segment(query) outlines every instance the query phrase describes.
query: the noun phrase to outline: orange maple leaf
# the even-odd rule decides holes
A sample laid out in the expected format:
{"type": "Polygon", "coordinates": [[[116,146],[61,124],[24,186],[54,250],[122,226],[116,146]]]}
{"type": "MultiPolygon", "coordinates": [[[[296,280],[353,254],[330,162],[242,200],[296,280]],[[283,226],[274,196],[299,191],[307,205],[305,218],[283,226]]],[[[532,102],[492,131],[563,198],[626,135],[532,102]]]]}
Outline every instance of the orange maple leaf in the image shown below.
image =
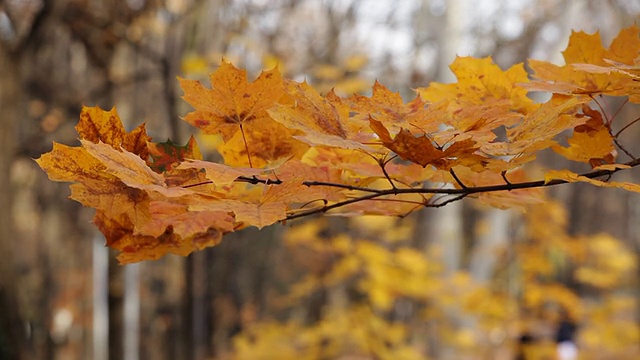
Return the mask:
{"type": "MultiPolygon", "coordinates": [[[[251,167],[260,167],[283,157],[300,156],[307,148],[292,137],[292,132],[271,119],[267,112],[284,94],[283,80],[277,68],[262,72],[254,82],[248,84],[246,71],[238,69],[230,63],[223,61],[219,69],[210,75],[211,88],[205,88],[199,81],[179,79],[184,94],[183,98],[194,107],[196,111],[190,112],[183,119],[208,134],[221,134],[224,142],[233,142],[223,146],[226,150],[233,149],[237,151],[244,149],[247,164],[251,167]],[[255,158],[257,164],[252,164],[255,158]]],[[[227,150],[225,159],[237,165],[241,162],[236,158],[231,158],[227,150]]]]}
{"type": "MultiPolygon", "coordinates": [[[[418,96],[411,101],[405,104],[399,93],[391,91],[383,85],[376,81],[373,86],[371,97],[362,96],[357,94],[349,98],[351,110],[360,113],[362,116],[361,124],[368,127],[366,121],[369,115],[384,124],[391,132],[399,132],[400,128],[408,128],[413,121],[422,121],[430,116],[430,112],[427,108],[427,103],[418,96]]],[[[437,130],[438,125],[438,121],[432,121],[430,129],[425,130],[429,132],[437,130]]],[[[368,130],[364,126],[362,130],[368,130]]]]}
{"type": "Polygon", "coordinates": [[[384,145],[404,159],[418,164],[423,166],[432,165],[438,168],[447,170],[451,168],[452,164],[462,161],[464,159],[478,156],[473,154],[478,148],[477,144],[473,140],[469,139],[454,142],[445,148],[434,145],[432,140],[426,136],[417,137],[407,130],[403,128],[393,139],[382,123],[372,118],[370,120],[373,131],[377,134],[384,145]]]}
{"type": "MultiPolygon", "coordinates": [[[[210,75],[211,89],[205,88],[200,81],[184,79],[178,79],[184,92],[184,99],[196,109],[184,117],[185,121],[201,129],[208,134],[222,134],[224,141],[228,141],[235,133],[255,122],[266,121],[270,119],[266,111],[273,106],[284,93],[283,81],[277,68],[262,72],[258,78],[252,83],[248,83],[246,71],[238,69],[229,62],[223,61],[219,69],[210,75]]],[[[250,132],[251,128],[245,129],[250,132]]]]}
{"type": "Polygon", "coordinates": [[[126,132],[118,115],[114,107],[109,112],[96,107],[83,107],[80,116],[80,120],[75,128],[79,135],[80,139],[84,139],[94,143],[101,142],[108,144],[117,149],[123,148],[128,151],[139,155],[144,160],[148,160],[149,154],[146,143],[152,139],[147,136],[144,123],[139,126],[130,132],[126,132]]]}
{"type": "Polygon", "coordinates": [[[318,145],[350,149],[361,149],[370,150],[358,140],[366,141],[371,138],[365,134],[365,138],[358,138],[357,135],[362,135],[358,131],[363,125],[357,125],[355,120],[350,123],[350,107],[332,92],[323,98],[313,87],[306,83],[287,82],[286,87],[287,93],[292,99],[293,105],[279,104],[268,112],[274,119],[288,128],[294,130],[302,131],[305,135],[296,135],[295,137],[311,145],[318,145]]]}

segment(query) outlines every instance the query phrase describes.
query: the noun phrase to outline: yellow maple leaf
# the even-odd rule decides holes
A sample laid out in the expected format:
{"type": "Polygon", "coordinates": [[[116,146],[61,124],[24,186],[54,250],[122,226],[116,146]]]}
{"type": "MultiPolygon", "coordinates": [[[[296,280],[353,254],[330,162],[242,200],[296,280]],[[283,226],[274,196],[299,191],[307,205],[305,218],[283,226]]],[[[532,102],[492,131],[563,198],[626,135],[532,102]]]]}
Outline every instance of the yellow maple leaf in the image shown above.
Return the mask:
{"type": "Polygon", "coordinates": [[[604,48],[598,32],[591,34],[580,32],[572,32],[569,43],[563,54],[565,64],[561,66],[542,61],[529,60],[528,64],[534,71],[534,77],[539,80],[524,85],[529,90],[581,95],[588,94],[605,94],[615,96],[624,96],[636,92],[631,90],[639,87],[632,79],[608,64],[614,62],[629,65],[634,65],[640,46],[640,30],[636,25],[622,31],[613,41],[608,49],[604,48]],[[611,71],[600,71],[607,68],[611,71]]]}
{"type": "Polygon", "coordinates": [[[630,191],[636,192],[640,192],[640,185],[638,184],[627,182],[601,181],[602,180],[592,179],[575,173],[569,170],[550,170],[545,173],[544,179],[546,183],[547,183],[553,180],[562,180],[568,182],[585,182],[596,186],[614,188],[618,188],[630,191]]]}
{"type": "Polygon", "coordinates": [[[450,68],[458,80],[456,83],[448,84],[432,83],[426,88],[418,88],[417,91],[424,100],[433,103],[444,101],[450,101],[458,104],[461,108],[469,104],[480,105],[491,98],[500,99],[509,99],[512,110],[521,113],[527,113],[538,107],[532,100],[527,97],[527,90],[521,87],[520,84],[528,82],[528,76],[522,64],[518,64],[505,71],[501,70],[493,61],[491,57],[479,59],[468,57],[456,57],[450,68]]]}
{"type": "Polygon", "coordinates": [[[284,128],[284,126],[271,120],[253,124],[250,132],[243,133],[238,132],[228,141],[217,144],[216,149],[222,155],[225,164],[232,166],[261,168],[270,166],[275,162],[279,161],[286,158],[301,158],[309,148],[309,145],[294,138],[295,132],[284,128]],[[249,145],[244,147],[245,142],[249,145]]]}
{"type": "Polygon", "coordinates": [[[553,150],[564,157],[570,160],[588,163],[595,165],[600,164],[602,160],[607,163],[613,162],[615,159],[608,156],[615,152],[612,136],[606,128],[603,127],[597,131],[589,132],[574,132],[573,136],[568,140],[569,146],[565,147],[557,145],[552,146],[553,150]],[[609,159],[604,159],[609,157],[609,159]]]}

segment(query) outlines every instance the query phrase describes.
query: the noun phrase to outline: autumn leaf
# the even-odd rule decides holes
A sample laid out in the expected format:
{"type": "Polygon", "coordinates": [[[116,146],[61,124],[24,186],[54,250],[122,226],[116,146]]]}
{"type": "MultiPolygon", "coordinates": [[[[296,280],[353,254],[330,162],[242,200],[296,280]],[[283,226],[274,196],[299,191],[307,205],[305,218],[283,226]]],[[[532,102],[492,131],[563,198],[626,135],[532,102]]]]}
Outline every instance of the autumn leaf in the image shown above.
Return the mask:
{"type": "MultiPolygon", "coordinates": [[[[383,85],[376,81],[373,86],[371,98],[359,95],[355,95],[349,99],[352,111],[362,114],[364,119],[368,119],[369,116],[384,124],[390,131],[395,133],[399,132],[401,128],[408,128],[412,122],[424,121],[432,113],[428,110],[427,103],[418,96],[408,103],[405,103],[399,93],[391,91],[383,85]]],[[[423,129],[429,133],[437,130],[438,122],[432,121],[429,129],[423,129]]]]}
{"type": "Polygon", "coordinates": [[[147,145],[151,157],[150,166],[153,170],[160,173],[169,171],[184,160],[189,159],[201,160],[202,156],[194,137],[193,136],[189,139],[188,143],[183,146],[176,145],[170,139],[163,143],[148,143],[147,145]]]}
{"type": "MultiPolygon", "coordinates": [[[[581,125],[588,121],[584,116],[575,116],[579,106],[589,100],[585,98],[567,97],[557,97],[543,104],[534,111],[526,115],[518,125],[507,129],[507,141],[500,141],[489,143],[484,143],[482,147],[483,152],[493,156],[514,156],[506,166],[510,168],[535,160],[535,153],[543,149],[548,148],[556,143],[554,138],[564,131],[581,125]]],[[[505,170],[498,167],[494,170],[505,170]]]]}
{"type": "Polygon", "coordinates": [[[204,87],[199,81],[180,79],[181,86],[185,94],[183,98],[196,109],[185,116],[184,120],[208,134],[221,134],[225,143],[232,142],[231,144],[222,145],[225,158],[233,164],[240,164],[238,157],[229,157],[232,152],[244,151],[247,165],[251,167],[261,167],[282,157],[301,156],[306,147],[291,137],[294,133],[271,119],[267,111],[274,106],[284,93],[283,80],[277,68],[262,72],[254,82],[248,84],[246,72],[235,67],[224,60],[219,69],[210,75],[211,89],[204,87]],[[256,165],[252,163],[255,158],[256,165]]]}
{"type": "Polygon", "coordinates": [[[83,107],[80,117],[80,122],[75,126],[80,138],[96,143],[101,142],[110,145],[116,149],[122,148],[137,155],[145,161],[149,156],[149,154],[146,143],[152,139],[147,136],[144,123],[130,132],[126,132],[118,115],[114,107],[109,111],[105,111],[97,107],[83,107]]]}
{"type": "Polygon", "coordinates": [[[258,78],[252,83],[248,83],[246,71],[238,69],[229,62],[223,61],[219,69],[210,75],[211,89],[204,87],[199,81],[183,79],[178,79],[184,92],[183,99],[193,106],[196,110],[184,116],[184,120],[208,134],[222,134],[224,141],[228,140],[243,127],[250,127],[246,129],[249,133],[252,123],[271,120],[266,112],[284,94],[283,81],[277,68],[262,72],[258,78]]]}
{"type": "Polygon", "coordinates": [[[611,163],[615,161],[615,149],[613,145],[613,139],[609,132],[604,126],[596,131],[586,132],[581,132],[575,131],[572,137],[568,139],[569,147],[564,147],[557,145],[552,146],[552,149],[567,159],[582,162],[589,163],[594,167],[603,163],[611,163]]]}
{"type": "MultiPolygon", "coordinates": [[[[94,218],[94,222],[107,238],[107,245],[119,251],[118,260],[123,264],[157,259],[169,253],[185,256],[194,251],[203,249],[204,247],[216,245],[222,238],[223,230],[208,225],[205,231],[193,232],[191,236],[183,238],[174,232],[173,225],[167,226],[159,237],[133,233],[132,225],[126,218],[122,219],[106,217],[99,211],[94,218]]],[[[226,224],[232,224],[230,216],[218,212],[210,213],[205,212],[201,215],[211,223],[213,217],[217,217],[224,221],[229,220],[226,224]]],[[[161,219],[156,212],[156,218],[161,219]]]]}
{"type": "Polygon", "coordinates": [[[78,182],[99,186],[104,182],[115,181],[117,178],[102,171],[105,167],[96,159],[87,152],[84,148],[76,147],[72,147],[54,142],[52,151],[44,154],[36,161],[41,168],[46,171],[50,180],[55,181],[78,182]]]}
{"type": "Polygon", "coordinates": [[[265,121],[263,122],[254,124],[250,132],[244,134],[239,132],[234,135],[229,141],[220,143],[215,149],[222,155],[225,164],[232,166],[262,168],[271,166],[275,163],[284,159],[293,158],[300,159],[310,146],[294,138],[295,132],[285,129],[284,126],[274,121],[265,121]],[[245,142],[250,146],[244,147],[245,142]]]}
{"type": "Polygon", "coordinates": [[[604,94],[616,96],[627,95],[632,88],[638,87],[630,77],[615,71],[607,73],[592,69],[606,68],[611,61],[633,66],[640,47],[640,30],[636,25],[622,31],[612,42],[608,50],[603,47],[599,33],[589,34],[582,32],[572,32],[569,44],[563,54],[565,65],[560,66],[541,61],[529,60],[528,64],[534,71],[534,76],[537,80],[525,85],[526,89],[560,93],[582,95],[604,94]]]}
{"type": "Polygon", "coordinates": [[[544,179],[546,183],[548,183],[553,180],[562,180],[568,182],[585,182],[597,186],[601,187],[618,188],[634,192],[640,192],[640,185],[634,183],[626,182],[603,181],[586,177],[575,173],[569,170],[550,170],[545,173],[544,179]]]}
{"type": "Polygon", "coordinates": [[[178,166],[178,169],[204,169],[206,173],[206,177],[215,184],[221,186],[229,185],[230,184],[239,177],[243,176],[246,177],[254,177],[263,173],[264,171],[260,169],[246,168],[232,167],[222,164],[199,160],[190,160],[182,163],[178,166]]]}
{"type": "Polygon", "coordinates": [[[417,137],[412,134],[406,129],[401,129],[399,133],[393,138],[381,122],[374,119],[370,119],[371,127],[378,136],[384,145],[404,159],[418,164],[423,166],[432,165],[438,168],[447,170],[451,167],[453,163],[460,162],[466,158],[476,156],[472,154],[478,149],[476,142],[470,139],[454,142],[446,148],[442,148],[433,144],[432,140],[425,136],[417,137]]]}
{"type": "Polygon", "coordinates": [[[431,83],[427,88],[418,88],[417,91],[421,98],[431,103],[437,103],[443,101],[457,103],[457,108],[461,108],[471,104],[480,105],[492,98],[509,100],[512,110],[521,113],[527,113],[538,107],[527,96],[527,90],[521,87],[520,84],[528,82],[528,76],[522,64],[518,64],[505,71],[501,70],[490,57],[479,59],[468,57],[456,57],[450,68],[456,77],[458,81],[451,84],[431,83]]]}
{"type": "MultiPolygon", "coordinates": [[[[357,140],[368,140],[370,136],[359,139],[346,124],[349,124],[349,107],[331,92],[326,98],[321,96],[306,82],[301,83],[289,82],[285,85],[287,92],[294,102],[290,105],[278,104],[268,112],[274,119],[289,129],[301,131],[305,134],[294,136],[310,145],[319,145],[349,149],[358,149],[367,150],[369,149],[357,140]]],[[[351,127],[362,128],[362,126],[351,124],[351,127]]]]}

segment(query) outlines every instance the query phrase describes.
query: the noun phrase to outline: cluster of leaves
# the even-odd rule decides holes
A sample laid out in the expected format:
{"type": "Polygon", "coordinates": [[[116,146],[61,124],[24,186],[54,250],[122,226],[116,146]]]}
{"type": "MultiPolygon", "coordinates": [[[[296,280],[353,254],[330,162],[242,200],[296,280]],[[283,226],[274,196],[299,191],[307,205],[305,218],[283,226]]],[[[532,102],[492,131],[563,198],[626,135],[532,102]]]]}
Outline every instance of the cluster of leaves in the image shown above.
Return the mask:
{"type": "Polygon", "coordinates": [[[621,358],[640,341],[640,332],[634,324],[634,297],[619,290],[633,286],[630,277],[639,266],[628,247],[607,235],[571,236],[567,234],[567,213],[560,203],[545,199],[542,203],[526,206],[521,228],[513,236],[513,240],[494,249],[501,271],[489,282],[478,282],[468,270],[446,271],[437,247],[417,250],[410,247],[416,228],[413,219],[402,220],[362,217],[350,219],[349,232],[332,235],[329,222],[322,218],[285,230],[283,237],[288,259],[302,258],[298,279],[273,301],[274,308],[290,314],[285,322],[269,318],[247,324],[243,331],[234,338],[234,358],[329,358],[360,357],[386,359],[424,359],[431,343],[437,343],[440,350],[449,349],[453,358],[481,353],[490,358],[505,348],[516,348],[519,337],[526,331],[537,340],[524,348],[527,358],[551,358],[555,356],[555,344],[546,340],[548,331],[556,329],[561,312],[580,325],[577,340],[584,352],[596,358],[621,358]],[[300,309],[319,296],[325,299],[319,320],[309,321],[300,309]],[[587,300],[580,297],[577,290],[557,279],[567,280],[568,267],[575,269],[569,282],[601,292],[587,300]]]}
{"type": "Polygon", "coordinates": [[[184,254],[219,243],[223,234],[248,226],[260,227],[318,213],[349,215],[371,214],[404,216],[421,207],[438,207],[469,196],[502,209],[539,201],[541,187],[571,182],[588,182],[596,185],[640,191],[640,184],[609,181],[611,174],[640,164],[617,138],[631,123],[613,133],[614,118],[597,102],[600,95],[627,96],[629,102],[640,103],[639,28],[634,26],[622,31],[607,49],[603,48],[598,34],[574,33],[564,54],[565,66],[529,60],[535,81],[530,81],[522,63],[503,71],[489,59],[457,58],[450,67],[459,80],[451,84],[433,83],[417,90],[416,98],[408,102],[379,83],[374,84],[371,97],[356,95],[344,98],[330,92],[322,96],[310,84],[283,79],[277,69],[266,71],[249,84],[246,73],[225,62],[210,77],[210,89],[197,81],[180,79],[185,100],[196,109],[183,119],[208,134],[217,134],[223,139],[217,149],[224,159],[224,164],[204,161],[193,138],[186,146],[151,142],[143,126],[126,133],[115,110],[83,109],[77,128],[82,146],[76,147],[54,144],[54,149],[37,160],[52,180],[73,182],[71,198],[97,210],[94,221],[106,237],[108,245],[120,251],[121,263],[155,259],[167,253],[184,254]],[[523,165],[533,162],[540,151],[550,148],[568,160],[589,164],[593,169],[580,175],[563,169],[548,170],[543,179],[532,181],[524,174],[523,165]],[[536,103],[527,95],[531,91],[547,91],[553,95],[545,103],[536,103]],[[574,130],[567,147],[558,144],[566,130],[574,130]],[[617,161],[617,148],[629,155],[630,161],[617,161]],[[448,187],[428,184],[453,184],[448,187]]]}

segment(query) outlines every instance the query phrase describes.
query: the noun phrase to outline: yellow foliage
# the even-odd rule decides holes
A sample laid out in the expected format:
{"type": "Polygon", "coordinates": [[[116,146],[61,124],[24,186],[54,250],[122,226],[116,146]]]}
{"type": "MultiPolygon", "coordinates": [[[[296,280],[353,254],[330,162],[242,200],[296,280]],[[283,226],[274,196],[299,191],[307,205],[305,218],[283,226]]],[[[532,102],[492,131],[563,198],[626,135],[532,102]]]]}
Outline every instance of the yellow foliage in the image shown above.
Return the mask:
{"type": "Polygon", "coordinates": [[[587,250],[590,261],[576,270],[576,278],[583,283],[593,286],[606,289],[614,287],[626,281],[628,274],[635,270],[638,265],[636,256],[621,242],[606,234],[600,234],[589,238],[583,238],[583,242],[587,243],[587,250]]]}
{"type": "Polygon", "coordinates": [[[254,325],[244,333],[234,338],[234,359],[312,359],[367,356],[374,356],[379,359],[400,360],[426,359],[421,354],[406,344],[407,335],[407,328],[401,324],[389,322],[378,316],[369,308],[365,306],[358,306],[344,310],[339,310],[331,312],[315,325],[307,326],[294,322],[285,323],[267,322],[254,325]]]}

